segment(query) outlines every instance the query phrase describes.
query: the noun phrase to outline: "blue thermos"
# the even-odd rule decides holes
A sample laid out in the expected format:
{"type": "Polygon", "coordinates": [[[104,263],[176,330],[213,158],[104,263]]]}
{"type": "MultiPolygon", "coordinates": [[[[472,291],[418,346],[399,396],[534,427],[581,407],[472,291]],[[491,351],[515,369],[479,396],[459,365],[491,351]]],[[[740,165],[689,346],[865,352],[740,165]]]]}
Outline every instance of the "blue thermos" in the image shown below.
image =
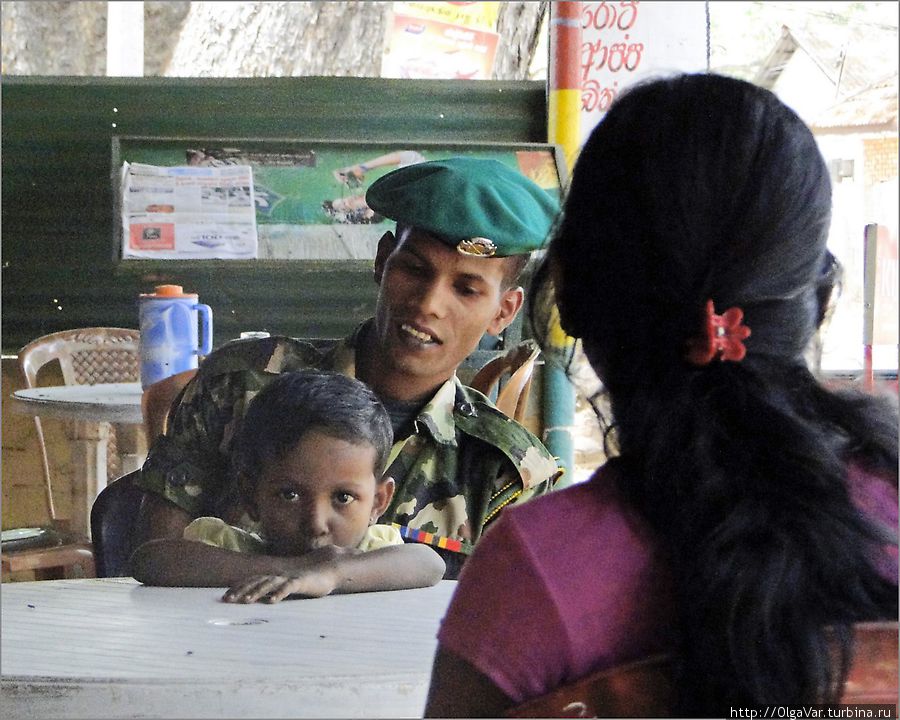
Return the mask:
{"type": "Polygon", "coordinates": [[[170,376],[198,367],[200,355],[207,355],[212,350],[212,312],[209,306],[198,302],[198,294],[184,293],[181,285],[158,285],[153,294],[141,294],[139,312],[140,342],[140,370],[142,389],[170,376]]]}

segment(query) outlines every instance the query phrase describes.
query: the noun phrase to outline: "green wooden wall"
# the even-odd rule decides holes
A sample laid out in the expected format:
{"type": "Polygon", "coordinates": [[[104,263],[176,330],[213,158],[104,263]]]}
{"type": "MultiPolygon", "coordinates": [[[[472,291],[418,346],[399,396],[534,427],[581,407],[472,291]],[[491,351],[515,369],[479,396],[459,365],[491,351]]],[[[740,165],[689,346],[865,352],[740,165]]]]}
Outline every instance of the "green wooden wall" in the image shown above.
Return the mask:
{"type": "Polygon", "coordinates": [[[483,143],[529,143],[546,141],[546,97],[542,82],[424,81],[357,78],[200,79],[194,78],[2,78],[2,350],[12,354],[32,338],[58,330],[95,325],[137,327],[137,296],[161,283],[179,283],[213,308],[216,346],[248,329],[313,338],[340,337],[373,312],[376,289],[371,277],[371,264],[361,261],[120,261],[115,257],[111,149],[113,135],[184,137],[275,138],[351,141],[483,143]]]}

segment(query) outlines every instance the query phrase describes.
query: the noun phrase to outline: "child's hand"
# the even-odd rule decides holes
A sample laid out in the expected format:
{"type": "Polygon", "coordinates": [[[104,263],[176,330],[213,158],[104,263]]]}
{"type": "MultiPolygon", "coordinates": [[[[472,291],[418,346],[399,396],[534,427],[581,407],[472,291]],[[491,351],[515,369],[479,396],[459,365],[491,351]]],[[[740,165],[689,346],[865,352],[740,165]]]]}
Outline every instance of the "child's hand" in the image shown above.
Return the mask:
{"type": "Polygon", "coordinates": [[[222,598],[224,602],[235,603],[250,603],[255,602],[276,603],[291,595],[297,594],[306,597],[321,597],[330,594],[337,587],[337,576],[328,568],[316,568],[285,575],[262,575],[250,577],[229,589],[222,598]]]}
{"type": "Polygon", "coordinates": [[[293,594],[302,595],[306,597],[321,597],[332,593],[337,587],[340,581],[338,563],[343,556],[357,554],[357,551],[330,545],[312,551],[304,555],[290,558],[284,558],[285,563],[278,573],[259,574],[248,577],[231,587],[222,598],[224,602],[241,603],[263,602],[275,603],[293,594]]]}

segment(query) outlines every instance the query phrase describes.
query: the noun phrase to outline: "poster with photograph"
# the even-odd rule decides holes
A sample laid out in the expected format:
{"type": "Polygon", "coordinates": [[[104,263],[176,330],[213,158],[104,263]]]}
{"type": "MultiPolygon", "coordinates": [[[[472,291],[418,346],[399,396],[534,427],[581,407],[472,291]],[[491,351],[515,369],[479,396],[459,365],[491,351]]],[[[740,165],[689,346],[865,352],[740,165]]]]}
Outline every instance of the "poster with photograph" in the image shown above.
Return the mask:
{"type": "MultiPolygon", "coordinates": [[[[520,171],[554,196],[560,197],[560,170],[555,145],[450,145],[366,143],[338,143],[268,140],[198,140],[116,137],[113,161],[173,168],[180,166],[221,172],[244,167],[252,174],[252,205],[258,242],[255,257],[262,259],[374,259],[378,238],[394,224],[374,211],[365,203],[365,193],[372,182],[390,171],[424,161],[463,156],[494,159],[520,171]]],[[[147,257],[124,252],[131,238],[123,237],[123,257],[147,257]]],[[[150,205],[163,203],[152,197],[150,205]]]]}

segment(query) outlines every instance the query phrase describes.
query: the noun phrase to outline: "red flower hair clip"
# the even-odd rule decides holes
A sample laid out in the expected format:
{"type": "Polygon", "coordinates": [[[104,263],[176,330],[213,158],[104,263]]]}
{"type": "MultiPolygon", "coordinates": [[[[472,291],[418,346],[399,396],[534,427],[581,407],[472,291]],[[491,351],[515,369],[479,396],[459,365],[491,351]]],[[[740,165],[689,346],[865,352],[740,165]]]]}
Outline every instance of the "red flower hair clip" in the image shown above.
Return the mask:
{"type": "Polygon", "coordinates": [[[715,359],[739,362],[746,356],[746,348],[742,341],[752,334],[750,328],[742,324],[743,310],[737,307],[730,308],[721,315],[716,314],[713,301],[709,299],[706,304],[704,326],[702,336],[689,341],[686,359],[692,364],[698,366],[705,366],[715,359]]]}

